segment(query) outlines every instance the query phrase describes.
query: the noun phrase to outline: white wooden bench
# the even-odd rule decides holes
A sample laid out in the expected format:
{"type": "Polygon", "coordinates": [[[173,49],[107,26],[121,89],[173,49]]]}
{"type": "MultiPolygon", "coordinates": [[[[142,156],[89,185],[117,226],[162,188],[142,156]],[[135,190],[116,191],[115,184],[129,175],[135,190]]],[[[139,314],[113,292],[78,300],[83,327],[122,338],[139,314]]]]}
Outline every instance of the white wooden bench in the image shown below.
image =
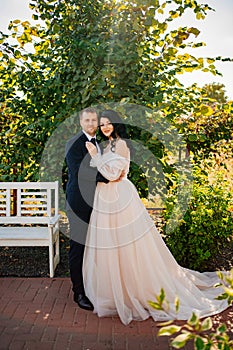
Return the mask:
{"type": "Polygon", "coordinates": [[[50,277],[53,277],[55,269],[60,260],[59,247],[59,226],[58,201],[58,181],[53,182],[0,182],[0,246],[49,246],[49,265],[50,277]]]}

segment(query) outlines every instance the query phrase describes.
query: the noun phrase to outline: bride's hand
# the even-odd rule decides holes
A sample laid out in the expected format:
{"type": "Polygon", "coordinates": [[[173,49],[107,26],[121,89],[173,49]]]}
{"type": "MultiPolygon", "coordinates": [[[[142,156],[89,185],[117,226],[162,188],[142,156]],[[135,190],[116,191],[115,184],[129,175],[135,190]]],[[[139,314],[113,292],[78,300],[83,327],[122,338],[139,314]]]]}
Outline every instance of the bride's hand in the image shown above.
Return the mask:
{"type": "Polygon", "coordinates": [[[89,153],[92,158],[97,154],[97,149],[95,145],[91,142],[88,142],[88,140],[85,144],[87,149],[89,153]]]}

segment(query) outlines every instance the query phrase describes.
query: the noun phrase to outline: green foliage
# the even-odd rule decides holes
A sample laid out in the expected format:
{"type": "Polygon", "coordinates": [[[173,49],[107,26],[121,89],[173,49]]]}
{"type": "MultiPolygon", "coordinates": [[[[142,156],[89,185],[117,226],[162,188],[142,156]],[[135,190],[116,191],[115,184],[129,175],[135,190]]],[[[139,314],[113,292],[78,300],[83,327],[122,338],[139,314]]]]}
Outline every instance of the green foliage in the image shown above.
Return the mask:
{"type": "MultiPolygon", "coordinates": [[[[163,310],[168,311],[169,309],[169,303],[166,299],[166,295],[164,290],[165,289],[161,288],[160,293],[159,295],[156,295],[156,301],[153,301],[149,300],[148,303],[151,307],[157,310],[163,310]]],[[[177,297],[174,302],[176,312],[178,312],[179,308],[179,300],[177,297]]],[[[177,331],[179,331],[178,326],[176,330],[177,331]]],[[[165,332],[166,332],[165,328],[164,331],[165,332]]]]}
{"type": "Polygon", "coordinates": [[[222,282],[221,284],[224,290],[224,292],[217,298],[220,300],[227,299],[229,305],[233,304],[233,269],[232,269],[226,274],[222,273],[224,272],[218,271],[217,273],[222,282]]]}
{"type": "Polygon", "coordinates": [[[199,104],[195,105],[191,114],[181,116],[176,120],[177,128],[185,135],[189,151],[194,154],[195,160],[202,158],[209,157],[211,152],[216,152],[216,144],[221,140],[230,141],[233,136],[232,129],[233,131],[233,106],[232,101],[227,102],[227,98],[223,89],[223,85],[219,84],[210,84],[204,86],[200,91],[202,98],[199,104]]]}
{"type": "Polygon", "coordinates": [[[198,101],[200,93],[195,86],[191,87],[188,94],[176,76],[186,71],[203,70],[218,74],[213,64],[215,59],[196,58],[184,52],[185,47],[202,47],[203,43],[193,42],[199,34],[199,29],[191,27],[185,27],[169,30],[169,23],[190,9],[198,19],[203,19],[212,8],[195,0],[174,1],[171,9],[169,0],[161,4],[159,1],[133,1],[123,3],[119,1],[80,1],[32,0],[29,5],[33,12],[33,20],[43,21],[43,24],[32,24],[27,21],[14,20],[9,24],[10,35],[0,33],[1,53],[0,76],[1,82],[1,148],[10,151],[3,155],[0,173],[1,179],[14,180],[36,180],[44,145],[58,125],[75,112],[87,106],[113,101],[118,102],[125,98],[130,102],[153,108],[162,109],[171,120],[189,112],[198,101]]]}
{"type": "Polygon", "coordinates": [[[212,99],[213,101],[217,101],[220,103],[227,103],[228,98],[227,98],[225,90],[225,86],[222,84],[215,83],[211,84],[207,84],[203,86],[202,92],[203,96],[205,95],[209,100],[209,98],[212,99]]]}
{"type": "Polygon", "coordinates": [[[192,315],[185,325],[181,326],[177,326],[172,324],[161,328],[158,333],[158,336],[171,336],[177,333],[180,333],[174,337],[170,343],[173,348],[178,349],[183,348],[189,341],[193,341],[194,350],[213,350],[217,349],[222,350],[232,350],[233,342],[227,333],[227,328],[225,324],[221,324],[213,333],[209,333],[213,326],[211,318],[207,318],[202,321],[193,313],[192,315]]]}
{"type": "Polygon", "coordinates": [[[212,184],[209,181],[207,172],[197,166],[194,166],[193,176],[193,189],[191,198],[185,215],[180,217],[179,211],[176,212],[176,216],[171,217],[171,213],[175,211],[174,207],[177,206],[176,199],[176,182],[171,188],[167,197],[165,213],[166,224],[164,228],[164,233],[166,237],[166,242],[172,253],[178,262],[183,266],[194,269],[205,270],[208,262],[215,259],[217,255],[228,243],[232,239],[233,227],[232,212],[231,214],[232,204],[232,196],[227,189],[227,185],[221,177],[212,184]],[[180,223],[176,226],[177,221],[180,223]]]}
{"type": "MultiPolygon", "coordinates": [[[[233,350],[233,341],[229,336],[227,332],[227,327],[225,324],[221,324],[214,328],[213,326],[212,319],[208,317],[202,320],[194,313],[193,313],[187,322],[179,326],[174,324],[172,320],[165,323],[160,324],[161,327],[158,333],[158,336],[171,336],[175,335],[175,337],[171,339],[170,345],[176,349],[182,349],[188,342],[192,341],[194,350],[233,350]]],[[[228,299],[229,305],[231,305],[233,301],[233,269],[226,274],[218,273],[222,285],[225,291],[218,299],[228,299]]],[[[166,300],[165,290],[161,289],[160,295],[156,296],[157,302],[149,301],[149,305],[157,310],[167,310],[169,304],[166,300]]],[[[179,301],[176,300],[177,310],[176,308],[177,313],[179,309],[179,301]]]]}

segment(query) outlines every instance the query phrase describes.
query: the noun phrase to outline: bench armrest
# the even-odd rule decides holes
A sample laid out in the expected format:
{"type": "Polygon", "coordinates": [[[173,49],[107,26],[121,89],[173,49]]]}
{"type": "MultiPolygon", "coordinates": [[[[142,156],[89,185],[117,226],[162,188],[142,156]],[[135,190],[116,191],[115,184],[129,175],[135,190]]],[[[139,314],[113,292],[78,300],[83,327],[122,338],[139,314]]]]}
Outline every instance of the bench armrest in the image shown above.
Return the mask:
{"type": "Polygon", "coordinates": [[[59,221],[60,217],[59,213],[58,215],[51,217],[48,224],[49,226],[53,226],[59,221]]]}

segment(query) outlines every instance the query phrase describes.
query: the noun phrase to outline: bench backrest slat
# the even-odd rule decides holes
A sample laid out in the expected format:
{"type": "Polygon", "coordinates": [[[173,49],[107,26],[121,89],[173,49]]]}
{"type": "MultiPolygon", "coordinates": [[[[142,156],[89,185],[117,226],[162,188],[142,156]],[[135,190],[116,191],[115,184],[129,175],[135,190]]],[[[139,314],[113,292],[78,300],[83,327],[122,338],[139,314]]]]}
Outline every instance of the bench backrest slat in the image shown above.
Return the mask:
{"type": "Polygon", "coordinates": [[[53,182],[0,182],[0,223],[9,223],[9,217],[11,222],[17,222],[21,223],[24,217],[23,221],[32,223],[36,221],[35,217],[39,217],[39,222],[43,222],[42,217],[50,217],[58,214],[58,181],[53,182]],[[16,201],[16,215],[13,215],[12,210],[14,201],[16,201]],[[28,222],[25,218],[26,217],[30,218],[28,222]],[[8,218],[6,221],[4,217],[8,218]]]}
{"type": "Polygon", "coordinates": [[[55,182],[0,182],[0,190],[3,189],[15,189],[19,188],[30,189],[40,189],[38,188],[45,189],[50,188],[55,189],[57,186],[58,181],[53,181],[55,182]]]}
{"type": "Polygon", "coordinates": [[[9,216],[10,214],[10,189],[3,188],[0,192],[0,213],[9,216]]]}
{"type": "Polygon", "coordinates": [[[6,192],[6,206],[7,204],[6,211],[6,216],[10,216],[11,206],[11,194],[10,189],[7,189],[6,192]]]}
{"type": "Polygon", "coordinates": [[[51,197],[52,199],[51,194],[51,190],[49,189],[47,189],[47,215],[50,216],[51,216],[51,197]]]}
{"type": "Polygon", "coordinates": [[[17,190],[17,216],[21,216],[21,190],[19,187],[17,190]]]}

